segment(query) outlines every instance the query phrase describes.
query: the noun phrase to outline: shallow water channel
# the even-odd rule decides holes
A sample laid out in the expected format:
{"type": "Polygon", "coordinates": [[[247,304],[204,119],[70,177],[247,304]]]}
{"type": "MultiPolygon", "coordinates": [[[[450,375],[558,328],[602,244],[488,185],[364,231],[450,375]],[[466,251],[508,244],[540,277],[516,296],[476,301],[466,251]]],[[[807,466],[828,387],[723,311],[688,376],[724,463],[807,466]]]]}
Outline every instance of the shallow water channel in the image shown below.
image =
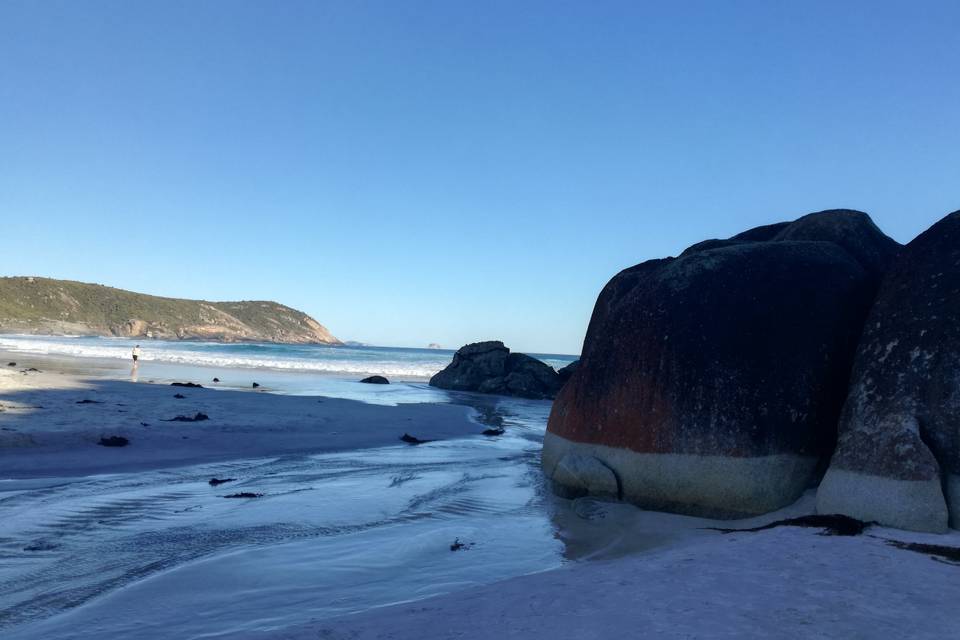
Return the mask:
{"type": "Polygon", "coordinates": [[[452,591],[559,566],[571,555],[558,524],[572,508],[547,494],[539,466],[539,454],[550,403],[486,398],[471,400],[485,423],[504,425],[506,434],[495,438],[480,437],[319,455],[243,460],[138,473],[80,478],[0,481],[0,635],[5,638],[214,638],[247,631],[271,629],[452,591]],[[237,479],[214,488],[207,483],[212,477],[237,479]],[[256,498],[224,498],[239,491],[264,495],[256,498]]]}

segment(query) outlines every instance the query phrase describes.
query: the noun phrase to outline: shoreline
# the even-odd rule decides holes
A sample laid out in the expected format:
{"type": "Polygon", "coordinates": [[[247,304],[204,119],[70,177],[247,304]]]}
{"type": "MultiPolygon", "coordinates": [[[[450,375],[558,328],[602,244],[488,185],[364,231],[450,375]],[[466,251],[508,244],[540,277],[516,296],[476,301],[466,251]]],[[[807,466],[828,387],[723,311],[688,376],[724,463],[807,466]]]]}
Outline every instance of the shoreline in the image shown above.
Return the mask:
{"type": "MultiPolygon", "coordinates": [[[[891,545],[893,541],[960,547],[960,530],[933,536],[873,526],[856,538],[821,536],[817,530],[783,527],[760,532],[725,535],[707,530],[711,526],[746,528],[814,512],[814,497],[809,492],[792,506],[763,516],[723,522],[641,510],[626,504],[550,498],[555,537],[565,545],[565,565],[480,586],[452,587],[444,594],[291,625],[230,631],[208,637],[297,640],[321,636],[336,639],[451,637],[480,640],[492,636],[556,639],[639,633],[668,637],[712,637],[720,624],[731,637],[891,636],[942,637],[942,630],[960,624],[960,613],[952,605],[959,565],[891,545]],[[907,614],[899,605],[906,598],[915,605],[907,614]]],[[[115,366],[92,376],[86,360],[28,356],[17,359],[18,367],[0,367],[0,491],[10,493],[72,481],[79,477],[123,473],[133,481],[138,472],[242,460],[303,458],[315,454],[383,447],[407,447],[398,438],[405,432],[423,439],[462,441],[483,431],[473,408],[454,400],[384,406],[341,398],[256,392],[251,389],[188,388],[106,377],[123,369],[115,366]],[[103,447],[97,440],[113,435],[129,438],[128,447],[103,447]],[[168,422],[173,416],[206,413],[210,419],[198,422],[168,422]]],[[[82,606],[11,632],[15,638],[60,625],[85,611],[82,606]]],[[[198,570],[189,562],[129,585],[138,590],[198,570]]],[[[450,540],[443,539],[433,553],[446,559],[450,540]]],[[[451,563],[481,551],[467,549],[449,556],[451,563]]],[[[126,586],[106,596],[124,599],[126,586]]]]}
{"type": "MultiPolygon", "coordinates": [[[[215,636],[246,640],[307,640],[320,637],[335,640],[418,640],[422,638],[456,638],[460,640],[484,640],[490,637],[544,640],[579,640],[583,638],[645,637],[660,638],[846,638],[864,640],[880,637],[906,637],[936,640],[947,637],[960,621],[955,602],[959,565],[923,553],[900,549],[890,541],[957,546],[960,533],[926,534],[876,527],[857,537],[824,536],[811,529],[783,527],[755,533],[685,537],[695,521],[683,521],[683,516],[645,512],[672,529],[673,543],[615,559],[579,562],[462,591],[275,630],[215,636]]],[[[796,511],[798,505],[738,524],[776,520],[786,512],[796,511]]],[[[806,495],[799,503],[811,503],[813,495],[806,495]]]]}
{"type": "MultiPolygon", "coordinates": [[[[297,378],[314,377],[318,379],[345,381],[358,381],[368,375],[382,375],[375,372],[359,372],[313,369],[284,368],[264,366],[232,366],[209,364],[183,363],[153,359],[141,356],[139,363],[140,367],[150,367],[151,376],[141,376],[146,382],[148,378],[168,381],[179,380],[186,371],[190,375],[199,372],[208,372],[217,376],[254,381],[264,377],[275,376],[297,378]]],[[[97,375],[119,380],[130,379],[131,365],[129,358],[124,359],[101,356],[80,356],[64,354],[41,354],[0,348],[0,370],[4,369],[8,362],[17,362],[16,370],[32,366],[39,368],[41,364],[49,369],[55,369],[80,375],[97,375]]],[[[427,383],[431,376],[427,375],[402,374],[391,376],[391,383],[427,383]]],[[[247,386],[235,385],[238,390],[247,389],[247,386]]],[[[283,393],[273,388],[272,392],[283,393]]],[[[220,387],[230,386],[225,384],[220,387]]]]}
{"type": "Polygon", "coordinates": [[[174,387],[165,382],[149,383],[115,379],[102,371],[100,376],[79,374],[87,363],[68,363],[40,357],[20,357],[15,368],[6,366],[8,353],[0,353],[4,361],[0,371],[0,478],[17,479],[116,473],[234,459],[309,454],[404,444],[399,439],[405,432],[427,441],[479,435],[483,428],[467,406],[436,402],[380,405],[342,398],[255,392],[251,390],[174,387]],[[98,445],[99,439],[113,436],[128,438],[129,446],[111,447],[98,445]],[[178,416],[194,417],[200,412],[210,419],[194,422],[172,421],[178,416]],[[20,372],[33,367],[41,370],[20,372]]]}

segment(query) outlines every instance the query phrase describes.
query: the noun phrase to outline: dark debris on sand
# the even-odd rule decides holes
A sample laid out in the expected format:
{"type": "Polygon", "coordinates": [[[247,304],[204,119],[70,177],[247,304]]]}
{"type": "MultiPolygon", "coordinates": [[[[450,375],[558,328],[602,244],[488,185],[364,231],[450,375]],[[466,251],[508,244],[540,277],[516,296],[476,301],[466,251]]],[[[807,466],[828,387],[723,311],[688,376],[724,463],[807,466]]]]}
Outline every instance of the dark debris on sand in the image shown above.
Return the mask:
{"type": "Polygon", "coordinates": [[[98,444],[102,446],[109,447],[121,447],[129,445],[129,441],[127,438],[120,436],[110,436],[108,437],[101,437],[101,438],[98,444]]]}
{"type": "Polygon", "coordinates": [[[417,438],[406,433],[404,433],[400,438],[402,441],[412,445],[417,445],[431,442],[434,440],[425,440],[417,438]]]}
{"type": "Polygon", "coordinates": [[[960,548],[947,546],[901,541],[889,539],[884,539],[887,544],[897,548],[911,551],[928,555],[934,560],[958,566],[960,566],[960,548]]]}
{"type": "Polygon", "coordinates": [[[173,418],[165,420],[163,421],[190,422],[194,422],[210,420],[207,414],[201,412],[197,412],[194,416],[179,415],[173,418]]]}
{"type": "Polygon", "coordinates": [[[203,388],[202,385],[196,383],[190,382],[174,382],[170,384],[173,386],[191,388],[203,388]]]}
{"type": "Polygon", "coordinates": [[[242,492],[238,493],[222,496],[225,498],[246,499],[259,498],[263,496],[263,493],[242,492]]]}
{"type": "Polygon", "coordinates": [[[757,527],[740,529],[709,527],[707,529],[718,531],[725,534],[741,532],[757,532],[783,526],[789,526],[815,528],[824,529],[819,535],[840,536],[854,536],[862,534],[865,528],[871,524],[843,515],[838,514],[824,515],[816,514],[781,520],[757,527]]]}
{"type": "Polygon", "coordinates": [[[460,542],[459,538],[456,538],[453,544],[450,545],[450,551],[468,550],[476,544],[472,542],[464,543],[460,542]]]}

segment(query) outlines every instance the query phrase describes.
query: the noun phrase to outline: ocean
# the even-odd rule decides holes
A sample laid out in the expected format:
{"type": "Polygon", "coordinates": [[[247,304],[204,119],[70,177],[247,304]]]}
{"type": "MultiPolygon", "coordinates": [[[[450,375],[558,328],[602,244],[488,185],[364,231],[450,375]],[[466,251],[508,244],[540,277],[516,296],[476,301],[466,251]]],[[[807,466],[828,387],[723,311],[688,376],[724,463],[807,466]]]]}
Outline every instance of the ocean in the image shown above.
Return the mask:
{"type": "MultiPolygon", "coordinates": [[[[329,395],[356,399],[356,393],[344,389],[340,382],[353,382],[371,375],[382,375],[394,382],[423,383],[452,361],[454,350],[364,346],[295,345],[266,343],[232,343],[171,341],[79,336],[0,335],[0,351],[83,360],[96,372],[111,371],[122,376],[125,367],[129,368],[132,347],[141,345],[139,376],[155,376],[159,382],[175,378],[221,378],[225,387],[249,387],[254,381],[273,392],[303,395],[329,395]]],[[[530,353],[558,370],[579,356],[530,353]]],[[[431,401],[417,395],[415,401],[431,401]]]]}

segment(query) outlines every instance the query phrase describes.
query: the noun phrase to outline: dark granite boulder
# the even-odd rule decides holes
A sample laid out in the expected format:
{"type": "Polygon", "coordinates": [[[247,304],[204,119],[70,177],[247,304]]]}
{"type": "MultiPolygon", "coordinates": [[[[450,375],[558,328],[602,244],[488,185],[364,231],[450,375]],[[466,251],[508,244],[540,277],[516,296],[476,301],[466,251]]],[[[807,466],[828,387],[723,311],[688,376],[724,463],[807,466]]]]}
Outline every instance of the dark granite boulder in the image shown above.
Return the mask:
{"type": "Polygon", "coordinates": [[[835,442],[837,420],[845,397],[849,371],[864,319],[876,290],[876,274],[846,247],[877,247],[877,255],[894,255],[900,246],[878,231],[866,214],[841,211],[813,214],[795,222],[760,227],[725,241],[688,250],[681,257],[647,261],[615,276],[601,292],[590,323],[578,371],[561,390],[553,406],[544,443],[543,470],[567,494],[610,492],[610,473],[614,473],[620,496],[643,507],[716,517],[735,517],[766,512],[790,503],[815,482],[835,442]]]}
{"type": "Polygon", "coordinates": [[[724,240],[705,240],[690,247],[682,253],[681,257],[697,252],[755,242],[826,241],[840,245],[877,281],[902,248],[899,244],[881,232],[866,213],[852,210],[838,209],[808,214],[794,221],[761,226],[746,231],[724,240]]]}
{"type": "Polygon", "coordinates": [[[960,528],[960,211],[952,213],[908,244],[883,281],[875,303],[868,317],[856,357],[848,396],[840,422],[838,446],[818,492],[818,510],[823,513],[841,513],[895,527],[925,531],[944,531],[949,524],[960,528]]]}
{"type": "Polygon", "coordinates": [[[557,373],[561,386],[567,382],[572,376],[579,366],[579,360],[576,360],[557,371],[557,373]]]}
{"type": "Polygon", "coordinates": [[[485,341],[466,345],[458,350],[454,355],[451,364],[433,376],[430,381],[431,386],[452,390],[475,391],[486,381],[492,378],[504,376],[509,349],[500,341],[485,341]]]}
{"type": "Polygon", "coordinates": [[[507,394],[520,397],[542,399],[552,399],[559,390],[561,385],[558,374],[552,367],[537,359],[522,353],[510,353],[506,363],[507,374],[504,379],[504,384],[507,394]]]}
{"type": "Polygon", "coordinates": [[[452,363],[431,378],[429,385],[445,389],[507,395],[536,399],[553,398],[560,387],[558,375],[552,368],[540,361],[524,354],[512,353],[500,341],[489,341],[466,345],[455,353],[452,363]]]}
{"type": "Polygon", "coordinates": [[[830,210],[809,214],[781,228],[772,241],[830,241],[842,247],[862,265],[874,279],[879,280],[902,249],[900,245],[882,233],[866,213],[850,210],[830,210]]]}

